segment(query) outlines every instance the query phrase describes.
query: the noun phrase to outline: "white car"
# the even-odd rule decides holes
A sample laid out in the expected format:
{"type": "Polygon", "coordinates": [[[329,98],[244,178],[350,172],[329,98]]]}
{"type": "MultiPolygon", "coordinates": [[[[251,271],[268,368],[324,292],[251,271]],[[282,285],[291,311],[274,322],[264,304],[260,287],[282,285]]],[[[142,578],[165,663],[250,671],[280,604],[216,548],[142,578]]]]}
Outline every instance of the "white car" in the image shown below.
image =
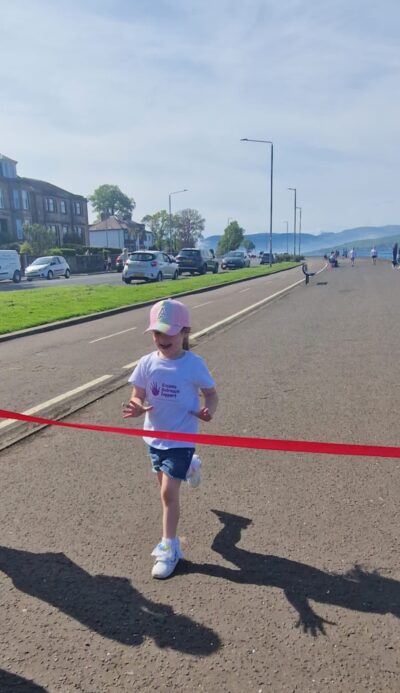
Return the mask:
{"type": "Polygon", "coordinates": [[[135,251],[129,255],[122,272],[122,281],[129,284],[135,279],[142,279],[146,281],[161,281],[168,278],[176,280],[179,275],[179,271],[178,266],[174,258],[163,252],[159,251],[135,251]]]}
{"type": "Polygon", "coordinates": [[[64,276],[67,280],[70,276],[70,268],[64,257],[60,256],[48,256],[38,258],[25,268],[25,274],[27,281],[32,281],[33,279],[44,278],[50,280],[55,277],[64,276]]]}

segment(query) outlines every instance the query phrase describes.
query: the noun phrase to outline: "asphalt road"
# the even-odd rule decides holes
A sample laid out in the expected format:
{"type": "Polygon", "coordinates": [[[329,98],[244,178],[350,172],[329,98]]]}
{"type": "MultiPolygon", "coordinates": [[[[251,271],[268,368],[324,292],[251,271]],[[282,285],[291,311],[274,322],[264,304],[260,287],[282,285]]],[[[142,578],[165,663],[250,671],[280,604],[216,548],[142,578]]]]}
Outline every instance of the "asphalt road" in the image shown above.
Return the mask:
{"type": "MultiPolygon", "coordinates": [[[[186,557],[173,578],[161,583],[150,579],[151,550],[159,538],[160,513],[158,492],[140,439],[50,428],[2,452],[2,498],[0,516],[3,537],[0,560],[2,690],[10,690],[17,677],[31,682],[26,690],[96,693],[166,690],[211,692],[274,691],[398,691],[400,628],[399,510],[400,475],[398,460],[263,452],[201,446],[203,480],[198,492],[183,488],[181,527],[186,557]]],[[[200,341],[196,351],[205,357],[217,381],[221,404],[214,420],[201,430],[212,433],[358,443],[398,445],[398,331],[395,302],[400,275],[385,262],[373,267],[363,261],[326,272],[242,320],[200,341]]],[[[74,414],[73,421],[121,426],[121,400],[129,395],[128,386],[74,414]]],[[[110,341],[109,360],[115,359],[110,341]]]]}
{"type": "MultiPolygon", "coordinates": [[[[88,402],[97,397],[98,393],[113,389],[116,381],[125,382],[127,366],[140,357],[149,347],[149,335],[142,334],[148,325],[148,307],[144,307],[45,333],[35,334],[11,341],[0,342],[2,369],[2,407],[14,411],[26,411],[50,401],[50,405],[40,409],[42,416],[44,411],[53,416],[73,410],[77,401],[81,402],[83,395],[88,402]],[[52,400],[58,397],[56,413],[52,400]]],[[[193,334],[284,289],[304,279],[300,267],[292,270],[184,297],[192,312],[193,334]]],[[[10,429],[9,422],[0,424],[0,450],[2,431],[10,429]]],[[[316,267],[323,268],[323,261],[316,259],[314,263],[316,267]]]]}

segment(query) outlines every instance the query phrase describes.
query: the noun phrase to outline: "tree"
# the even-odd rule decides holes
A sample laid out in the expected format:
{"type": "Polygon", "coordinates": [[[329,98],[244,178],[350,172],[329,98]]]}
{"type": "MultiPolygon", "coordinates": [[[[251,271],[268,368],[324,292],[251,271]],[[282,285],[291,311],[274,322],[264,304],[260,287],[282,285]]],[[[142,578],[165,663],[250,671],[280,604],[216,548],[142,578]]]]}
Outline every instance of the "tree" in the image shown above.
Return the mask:
{"type": "Polygon", "coordinates": [[[172,232],[173,250],[176,251],[184,247],[195,247],[198,241],[203,238],[203,232],[205,225],[205,220],[197,210],[188,208],[181,211],[173,215],[172,232]]]}
{"type": "Polygon", "coordinates": [[[225,228],[224,233],[218,243],[217,252],[218,255],[223,255],[228,252],[232,250],[236,250],[243,242],[245,230],[241,227],[239,225],[237,221],[233,221],[225,228]]]}
{"type": "Polygon", "coordinates": [[[134,199],[130,198],[121,191],[119,187],[115,185],[103,184],[96,189],[88,198],[99,218],[107,218],[114,215],[123,220],[130,221],[132,217],[132,212],[136,205],[134,199]]]}
{"type": "Polygon", "coordinates": [[[32,249],[32,254],[39,256],[44,254],[51,248],[55,246],[56,242],[56,233],[41,225],[36,223],[34,224],[25,224],[23,227],[25,240],[28,241],[32,249]]]}
{"type": "Polygon", "coordinates": [[[244,239],[242,243],[243,247],[245,248],[248,253],[253,250],[255,249],[255,245],[252,241],[248,239],[244,239]]]}
{"type": "Polygon", "coordinates": [[[169,216],[166,210],[162,210],[153,214],[149,214],[142,218],[142,223],[146,224],[148,230],[154,234],[154,247],[159,250],[167,249],[168,245],[169,229],[169,216]]]}

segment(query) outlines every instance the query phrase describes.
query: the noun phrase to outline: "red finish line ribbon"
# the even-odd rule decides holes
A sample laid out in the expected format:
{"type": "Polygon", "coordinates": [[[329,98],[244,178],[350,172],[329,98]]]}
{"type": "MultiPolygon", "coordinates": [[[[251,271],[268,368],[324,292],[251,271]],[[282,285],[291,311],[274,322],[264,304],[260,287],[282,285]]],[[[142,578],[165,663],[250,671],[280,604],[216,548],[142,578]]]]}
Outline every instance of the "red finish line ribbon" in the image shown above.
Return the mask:
{"type": "Polygon", "coordinates": [[[289,440],[201,434],[191,434],[129,428],[73,423],[52,420],[0,409],[0,418],[24,421],[30,423],[101,432],[140,437],[146,436],[178,441],[218,446],[306,453],[374,457],[400,458],[400,447],[389,446],[363,445],[306,441],[297,441],[289,440]]]}

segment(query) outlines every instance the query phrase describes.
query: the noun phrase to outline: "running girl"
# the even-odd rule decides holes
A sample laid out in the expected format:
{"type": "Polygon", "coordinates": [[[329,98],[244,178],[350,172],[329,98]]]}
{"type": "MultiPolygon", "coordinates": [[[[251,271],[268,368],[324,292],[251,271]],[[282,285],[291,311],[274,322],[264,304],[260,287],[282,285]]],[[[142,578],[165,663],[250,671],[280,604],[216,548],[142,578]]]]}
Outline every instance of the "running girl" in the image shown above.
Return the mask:
{"type": "Polygon", "coordinates": [[[157,302],[151,309],[149,326],[146,331],[151,332],[156,350],[141,358],[129,379],[133,387],[132,395],[129,403],[123,407],[123,418],[138,417],[145,413],[144,428],[150,432],[144,439],[148,446],[153,471],[157,476],[160,487],[163,514],[162,527],[162,538],[151,554],[156,558],[151,574],[155,578],[167,578],[173,573],[179,560],[183,556],[177,531],[180,512],[179,497],[181,482],[187,480],[193,487],[199,484],[199,459],[194,455],[195,449],[194,444],[151,437],[151,430],[191,433],[197,433],[199,420],[207,422],[213,418],[217,407],[218,400],[214,381],[202,358],[189,351],[190,316],[187,307],[178,300],[168,299],[157,302]],[[200,406],[199,393],[203,395],[204,405],[200,406]]]}

